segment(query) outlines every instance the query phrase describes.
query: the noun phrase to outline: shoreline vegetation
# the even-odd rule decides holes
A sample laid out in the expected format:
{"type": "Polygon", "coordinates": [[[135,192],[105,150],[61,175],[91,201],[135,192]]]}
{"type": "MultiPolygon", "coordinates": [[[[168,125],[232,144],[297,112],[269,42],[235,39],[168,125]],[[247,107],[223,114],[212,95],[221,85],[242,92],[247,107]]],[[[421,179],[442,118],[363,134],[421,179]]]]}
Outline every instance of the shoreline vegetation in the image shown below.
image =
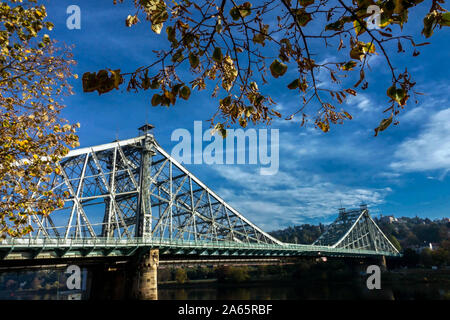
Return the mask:
{"type": "MultiPolygon", "coordinates": [[[[272,276],[248,277],[244,279],[239,279],[230,277],[226,278],[188,279],[181,281],[175,279],[159,281],[158,288],[183,288],[207,286],[215,285],[220,286],[250,285],[256,285],[266,283],[271,284],[275,283],[280,284],[305,283],[312,282],[316,283],[325,282],[341,283],[358,282],[362,279],[367,278],[367,274],[363,271],[355,273],[354,271],[349,272],[342,272],[342,270],[336,270],[339,275],[335,276],[329,274],[334,270],[324,270],[324,272],[306,272],[303,276],[300,274],[282,274],[278,276],[272,276]]],[[[412,269],[395,269],[382,272],[381,277],[384,284],[398,284],[402,283],[413,284],[417,284],[422,283],[450,285],[450,268],[438,269],[435,270],[427,268],[416,268],[412,269]]],[[[231,267],[235,270],[231,272],[243,273],[247,272],[248,267],[231,267]],[[245,270],[236,270],[241,268],[245,270]]]]}
{"type": "MultiPolygon", "coordinates": [[[[399,280],[411,280],[417,283],[446,283],[450,285],[450,269],[441,270],[419,269],[409,269],[405,270],[393,270],[382,272],[382,279],[386,282],[391,282],[399,280]]],[[[216,283],[222,285],[235,285],[237,282],[222,282],[216,278],[204,279],[188,280],[182,284],[174,280],[164,281],[158,283],[158,287],[174,287],[179,286],[186,287],[190,285],[200,286],[201,285],[208,285],[212,283],[216,283]]],[[[270,278],[265,278],[261,279],[252,279],[237,283],[247,284],[271,282],[275,282],[288,283],[292,282],[292,279],[286,278],[282,279],[270,278]]],[[[304,279],[296,279],[300,282],[312,282],[316,280],[306,278],[304,279]]]]}

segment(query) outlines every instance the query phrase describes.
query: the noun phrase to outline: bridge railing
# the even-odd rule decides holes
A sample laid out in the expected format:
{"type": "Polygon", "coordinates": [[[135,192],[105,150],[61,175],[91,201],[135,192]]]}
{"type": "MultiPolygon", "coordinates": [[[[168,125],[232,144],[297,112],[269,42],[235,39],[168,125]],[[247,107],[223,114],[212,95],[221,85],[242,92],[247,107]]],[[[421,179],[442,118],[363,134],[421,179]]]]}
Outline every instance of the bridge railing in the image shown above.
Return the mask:
{"type": "Polygon", "coordinates": [[[0,248],[8,248],[12,250],[35,249],[43,250],[57,248],[71,249],[94,248],[107,248],[142,247],[156,247],[178,249],[200,249],[223,250],[242,250],[247,251],[251,250],[262,251],[284,252],[288,253],[299,252],[313,252],[319,256],[323,254],[325,256],[331,253],[335,254],[364,255],[392,255],[391,253],[382,251],[375,251],[359,249],[352,249],[334,248],[330,246],[322,246],[284,243],[280,245],[276,244],[252,243],[242,243],[225,241],[191,240],[157,238],[159,239],[141,238],[102,238],[97,238],[66,239],[62,238],[8,238],[0,241],[0,248]]]}

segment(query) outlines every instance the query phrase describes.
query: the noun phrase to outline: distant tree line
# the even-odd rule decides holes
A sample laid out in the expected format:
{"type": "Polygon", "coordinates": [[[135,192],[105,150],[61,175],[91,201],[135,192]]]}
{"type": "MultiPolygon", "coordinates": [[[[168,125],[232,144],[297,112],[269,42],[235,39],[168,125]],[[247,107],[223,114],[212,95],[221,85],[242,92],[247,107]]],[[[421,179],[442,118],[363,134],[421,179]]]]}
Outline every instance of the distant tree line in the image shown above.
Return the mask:
{"type": "Polygon", "coordinates": [[[281,241],[289,243],[310,244],[316,240],[325,230],[326,226],[322,224],[317,225],[303,224],[304,225],[289,227],[286,229],[270,232],[270,234],[281,241]]]}

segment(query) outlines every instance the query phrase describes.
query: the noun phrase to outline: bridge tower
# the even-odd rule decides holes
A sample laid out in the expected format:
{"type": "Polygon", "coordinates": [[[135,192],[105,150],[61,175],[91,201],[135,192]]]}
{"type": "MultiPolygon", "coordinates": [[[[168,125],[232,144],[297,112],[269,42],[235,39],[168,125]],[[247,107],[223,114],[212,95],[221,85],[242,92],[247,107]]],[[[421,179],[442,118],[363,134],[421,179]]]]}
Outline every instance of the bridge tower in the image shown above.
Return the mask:
{"type": "MultiPolygon", "coordinates": [[[[334,248],[354,249],[358,250],[360,249],[386,253],[396,255],[400,253],[384,234],[371,217],[366,204],[361,204],[359,208],[347,210],[344,208],[340,208],[338,217],[312,245],[325,245],[334,248]]],[[[376,255],[375,261],[384,271],[387,268],[385,254],[376,255]]]]}
{"type": "Polygon", "coordinates": [[[157,154],[154,150],[155,142],[154,136],[150,133],[154,126],[149,124],[146,124],[139,128],[140,133],[146,137],[141,142],[141,155],[140,176],[139,174],[140,181],[139,185],[140,191],[138,199],[136,223],[135,234],[136,237],[145,238],[147,239],[152,237],[152,212],[150,188],[151,186],[151,174],[152,158],[157,154]]]}
{"type": "MultiPolygon", "coordinates": [[[[154,126],[150,124],[146,124],[139,128],[140,135],[146,136],[141,142],[141,161],[139,179],[139,185],[140,191],[137,206],[136,219],[135,238],[151,239],[152,235],[152,210],[150,189],[151,187],[151,173],[152,159],[156,154],[154,148],[156,144],[153,134],[151,132],[154,126]]],[[[159,249],[152,249],[139,256],[134,272],[133,287],[132,291],[133,298],[137,298],[143,300],[158,300],[157,285],[157,270],[159,262],[159,249]]]]}

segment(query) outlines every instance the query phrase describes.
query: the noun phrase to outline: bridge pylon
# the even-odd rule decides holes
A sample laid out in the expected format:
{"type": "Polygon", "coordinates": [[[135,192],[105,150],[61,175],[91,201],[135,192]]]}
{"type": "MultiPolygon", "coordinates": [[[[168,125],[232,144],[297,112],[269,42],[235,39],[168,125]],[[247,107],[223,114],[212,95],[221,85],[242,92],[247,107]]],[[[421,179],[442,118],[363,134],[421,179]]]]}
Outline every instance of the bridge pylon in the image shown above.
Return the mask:
{"type": "MultiPolygon", "coordinates": [[[[361,205],[360,208],[347,210],[343,208],[339,209],[339,216],[312,245],[323,245],[335,248],[363,250],[370,250],[376,252],[380,252],[380,256],[384,256],[387,252],[393,255],[399,255],[399,251],[395,247],[384,234],[371,217],[368,210],[367,205],[361,205]]],[[[384,259],[384,266],[386,264],[384,259]]]]}
{"type": "Polygon", "coordinates": [[[139,184],[140,193],[138,199],[136,214],[137,214],[136,221],[136,237],[146,238],[147,239],[152,237],[152,216],[151,193],[150,194],[151,186],[151,173],[152,159],[156,154],[154,147],[156,144],[154,137],[148,132],[149,124],[140,128],[140,130],[146,129],[144,138],[141,142],[142,151],[141,152],[140,179],[140,186],[139,184]]]}
{"type": "Polygon", "coordinates": [[[132,139],[116,141],[107,144],[73,150],[59,162],[62,175],[55,175],[49,184],[49,188],[53,193],[67,194],[64,207],[47,216],[39,217],[31,216],[34,232],[29,235],[30,238],[68,239],[130,239],[184,241],[207,241],[267,244],[282,245],[280,241],[260,229],[227,203],[197,178],[161,147],[150,131],[153,126],[147,125],[140,128],[142,135],[132,139]]]}

